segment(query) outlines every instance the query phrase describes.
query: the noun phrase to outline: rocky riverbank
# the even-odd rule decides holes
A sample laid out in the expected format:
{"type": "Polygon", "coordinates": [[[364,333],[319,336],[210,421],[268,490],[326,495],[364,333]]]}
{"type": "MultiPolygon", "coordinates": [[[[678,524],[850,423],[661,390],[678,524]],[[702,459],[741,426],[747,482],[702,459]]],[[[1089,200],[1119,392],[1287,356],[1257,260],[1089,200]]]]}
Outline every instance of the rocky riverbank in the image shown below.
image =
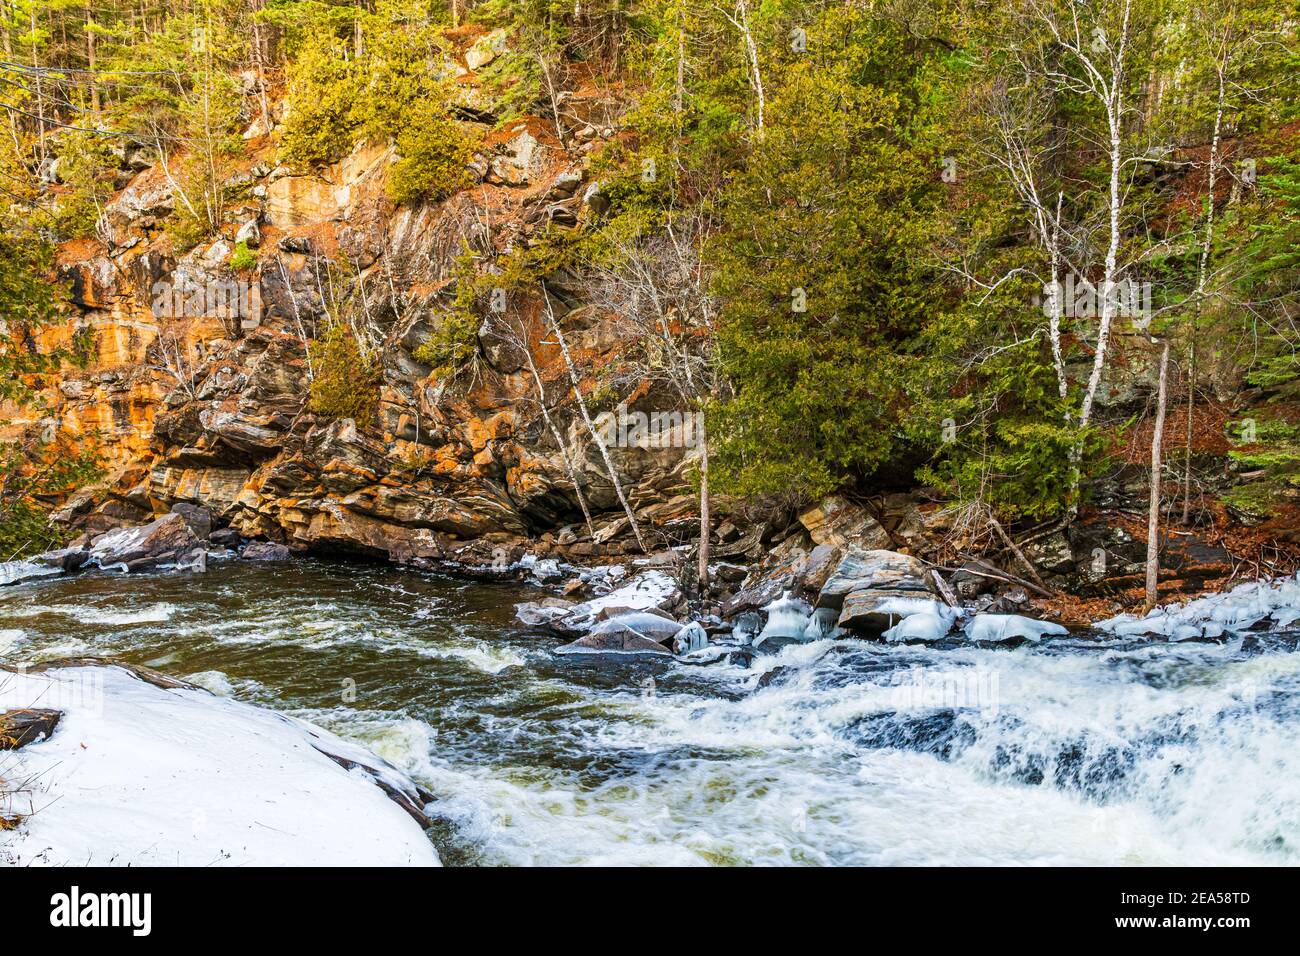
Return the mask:
{"type": "MultiPolygon", "coordinates": [[[[719,560],[710,567],[711,586],[701,593],[689,570],[687,546],[607,564],[576,564],[554,556],[543,546],[521,553],[500,549],[485,563],[474,548],[453,557],[412,559],[410,566],[478,578],[525,581],[551,590],[550,598],[518,604],[515,617],[525,627],[553,636],[559,656],[675,657],[693,663],[747,663],[756,655],[777,653],[789,645],[846,638],[951,646],[969,642],[986,648],[1034,642],[1103,620],[1116,622],[1117,633],[1153,633],[1175,640],[1221,638],[1235,619],[1211,627],[1195,620],[1197,603],[1187,613],[1156,609],[1146,617],[1124,613],[1121,601],[1085,602],[1051,597],[1050,584],[1070,584],[1063,572],[1045,579],[1031,563],[1038,585],[989,562],[968,561],[954,570],[901,551],[862,545],[898,539],[901,526],[889,533],[862,509],[839,502],[809,511],[774,540],[752,532],[765,557],[748,565],[719,560]]],[[[92,569],[128,573],[157,570],[204,571],[209,560],[293,561],[295,550],[279,543],[246,539],[202,507],[182,503],[147,524],[82,535],[65,548],[0,566],[0,582],[11,583],[92,569]]],[[[1062,570],[1074,557],[1063,532],[1056,554],[1050,540],[1026,548],[1042,565],[1062,570]]],[[[1192,588],[1224,570],[1212,560],[1187,576],[1192,588]]],[[[1097,578],[1106,579],[1105,561],[1093,566],[1097,578]]],[[[1247,627],[1269,616],[1267,611],[1248,620],[1247,627]]]]}

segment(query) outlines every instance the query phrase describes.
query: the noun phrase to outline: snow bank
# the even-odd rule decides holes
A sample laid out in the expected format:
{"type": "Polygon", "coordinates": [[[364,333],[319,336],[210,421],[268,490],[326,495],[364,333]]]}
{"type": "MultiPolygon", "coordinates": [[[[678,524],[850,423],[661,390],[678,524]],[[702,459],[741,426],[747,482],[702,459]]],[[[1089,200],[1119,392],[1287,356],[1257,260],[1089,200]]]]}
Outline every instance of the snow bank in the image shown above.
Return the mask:
{"type": "Polygon", "coordinates": [[[117,666],[72,666],[36,673],[0,672],[0,710],[23,707],[54,708],[64,713],[52,737],[9,754],[3,771],[10,787],[25,784],[2,809],[27,817],[18,829],[0,835],[0,861],[23,865],[439,865],[438,855],[420,827],[381,787],[412,797],[417,792],[410,780],[372,754],[321,729],[270,711],[186,687],[163,689],[117,666]]]}
{"type": "Polygon", "coordinates": [[[1097,623],[1098,629],[1119,636],[1157,636],[1172,641],[1221,637],[1226,632],[1242,632],[1266,621],[1276,627],[1286,627],[1300,619],[1300,576],[1242,584],[1229,591],[1205,596],[1181,605],[1170,605],[1155,608],[1144,617],[1123,614],[1097,623]]]}

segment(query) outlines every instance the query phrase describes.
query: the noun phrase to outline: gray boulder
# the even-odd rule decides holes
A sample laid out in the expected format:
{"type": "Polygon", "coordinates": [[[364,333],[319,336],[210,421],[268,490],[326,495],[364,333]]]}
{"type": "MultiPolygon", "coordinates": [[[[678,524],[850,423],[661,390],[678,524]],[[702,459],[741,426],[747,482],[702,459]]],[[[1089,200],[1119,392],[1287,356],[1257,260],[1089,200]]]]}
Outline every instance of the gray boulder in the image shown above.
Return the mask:
{"type": "Polygon", "coordinates": [[[600,622],[591,630],[590,635],[595,636],[615,635],[641,637],[668,647],[682,628],[677,622],[652,613],[642,612],[623,613],[600,622]]]}
{"type": "Polygon", "coordinates": [[[573,602],[555,597],[549,597],[537,602],[524,602],[515,605],[516,619],[528,627],[548,628],[571,611],[574,606],[573,602]]]}
{"type": "Polygon", "coordinates": [[[838,612],[837,627],[877,636],[909,614],[934,611],[935,595],[922,563],[912,556],[885,550],[866,551],[854,549],[846,553],[819,593],[816,608],[838,612]]]}
{"type": "Polygon", "coordinates": [[[591,633],[567,645],[556,649],[555,654],[567,656],[593,655],[655,657],[660,656],[671,657],[671,652],[662,644],[648,638],[642,637],[625,628],[611,630],[604,633],[591,633]]]}
{"type": "Polygon", "coordinates": [[[851,548],[843,557],[820,591],[815,607],[840,609],[847,595],[854,591],[874,589],[893,591],[916,591],[928,595],[931,590],[926,578],[924,566],[916,558],[896,552],[883,550],[865,551],[851,548]]]}
{"type": "Polygon", "coordinates": [[[249,543],[244,549],[241,555],[244,560],[263,561],[286,561],[291,559],[292,553],[288,546],[279,543],[254,541],[249,543]]]}

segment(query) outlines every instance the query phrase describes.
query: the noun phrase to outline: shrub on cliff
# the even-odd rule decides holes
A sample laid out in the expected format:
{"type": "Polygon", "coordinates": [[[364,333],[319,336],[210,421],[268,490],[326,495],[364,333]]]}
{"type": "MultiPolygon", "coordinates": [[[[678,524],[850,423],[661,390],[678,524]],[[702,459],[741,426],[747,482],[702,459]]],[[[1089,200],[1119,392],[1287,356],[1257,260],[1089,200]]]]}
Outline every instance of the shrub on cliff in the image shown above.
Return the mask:
{"type": "Polygon", "coordinates": [[[334,162],[346,155],[351,147],[354,134],[360,124],[353,103],[361,92],[359,68],[354,60],[348,58],[346,44],[332,35],[320,34],[308,39],[289,68],[288,79],[291,109],[285,121],[280,158],[293,166],[306,167],[334,162]]]}
{"type": "Polygon", "coordinates": [[[465,166],[472,159],[474,143],[448,113],[446,84],[435,63],[445,44],[432,25],[415,26],[389,20],[383,12],[362,18],[362,55],[351,55],[347,43],[327,29],[306,38],[289,71],[291,110],[285,124],[280,158],[300,168],[332,163],[344,157],[358,138],[394,142],[400,158],[393,168],[389,191],[397,203],[426,199],[438,199],[472,183],[465,166]]]}
{"type": "Polygon", "coordinates": [[[391,171],[387,191],[398,204],[421,200],[435,201],[471,185],[473,181],[467,168],[474,155],[473,141],[466,136],[440,103],[434,100],[426,100],[414,105],[407,124],[396,136],[396,147],[399,157],[391,171]]]}
{"type": "Polygon", "coordinates": [[[103,206],[112,196],[111,170],[117,165],[103,138],[85,131],[71,131],[62,139],[58,161],[59,175],[67,190],[58,200],[51,217],[51,226],[58,236],[65,239],[75,239],[93,235],[103,206]]]}
{"type": "Polygon", "coordinates": [[[348,325],[341,321],[332,321],[323,334],[308,346],[312,372],[308,409],[318,414],[336,418],[350,418],[364,426],[375,418],[381,372],[372,357],[364,355],[348,325]]]}

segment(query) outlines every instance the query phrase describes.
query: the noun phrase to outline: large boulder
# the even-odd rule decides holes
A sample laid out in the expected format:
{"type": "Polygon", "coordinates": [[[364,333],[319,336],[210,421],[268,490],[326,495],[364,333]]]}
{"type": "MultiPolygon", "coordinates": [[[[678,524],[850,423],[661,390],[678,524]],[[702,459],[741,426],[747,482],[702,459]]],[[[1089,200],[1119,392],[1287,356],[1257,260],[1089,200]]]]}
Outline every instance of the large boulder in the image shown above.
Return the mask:
{"type": "Polygon", "coordinates": [[[555,654],[567,656],[584,656],[589,655],[654,657],[659,656],[671,657],[671,651],[661,643],[638,635],[627,629],[613,629],[600,633],[591,633],[571,643],[556,649],[555,654]]]}
{"type": "Polygon", "coordinates": [[[227,866],[381,866],[438,865],[438,857],[424,830],[431,823],[421,809],[432,797],[394,767],[362,747],[298,719],[210,693],[143,668],[111,666],[101,659],[52,661],[23,671],[0,668],[0,714],[46,708],[55,701],[63,712],[56,724],[49,713],[19,719],[26,746],[4,755],[6,778],[24,781],[23,801],[0,794],[0,816],[24,815],[21,826],[5,835],[2,858],[13,865],[227,866]]]}
{"type": "Polygon", "coordinates": [[[816,609],[827,616],[835,612],[837,626],[877,637],[904,617],[935,610],[935,596],[923,564],[908,554],[882,550],[868,551],[853,548],[846,552],[816,597],[816,609]]]}
{"type": "Polygon", "coordinates": [[[615,615],[597,624],[591,631],[589,636],[598,637],[610,636],[643,638],[668,647],[681,629],[681,625],[674,620],[647,612],[632,612],[615,615]]]}
{"type": "Polygon", "coordinates": [[[885,548],[891,541],[890,536],[875,518],[862,507],[834,495],[799,515],[799,522],[807,531],[815,544],[837,547],[855,546],[861,549],[885,548]]]}
{"type": "Polygon", "coordinates": [[[90,562],[106,569],[117,569],[133,572],[153,569],[162,565],[191,566],[201,562],[205,553],[204,545],[181,514],[173,512],[142,526],[118,529],[102,535],[93,541],[89,550],[90,562]]]}
{"type": "Polygon", "coordinates": [[[855,591],[874,590],[900,592],[918,592],[924,596],[930,596],[931,588],[927,581],[924,566],[916,558],[896,552],[884,550],[867,551],[852,549],[844,554],[835,570],[820,590],[815,607],[840,609],[848,595],[855,591]]]}
{"type": "Polygon", "coordinates": [[[937,611],[935,596],[923,566],[916,558],[896,552],[882,550],[868,551],[853,549],[846,553],[819,593],[815,606],[820,610],[838,611],[837,626],[870,635],[879,635],[910,614],[937,611]]]}
{"type": "Polygon", "coordinates": [[[566,613],[549,622],[549,626],[560,633],[576,635],[586,633],[594,628],[599,621],[602,611],[608,608],[619,608],[624,612],[647,611],[674,607],[681,601],[681,594],[672,578],[663,572],[650,570],[639,574],[626,584],[602,596],[574,606],[566,613]]]}

